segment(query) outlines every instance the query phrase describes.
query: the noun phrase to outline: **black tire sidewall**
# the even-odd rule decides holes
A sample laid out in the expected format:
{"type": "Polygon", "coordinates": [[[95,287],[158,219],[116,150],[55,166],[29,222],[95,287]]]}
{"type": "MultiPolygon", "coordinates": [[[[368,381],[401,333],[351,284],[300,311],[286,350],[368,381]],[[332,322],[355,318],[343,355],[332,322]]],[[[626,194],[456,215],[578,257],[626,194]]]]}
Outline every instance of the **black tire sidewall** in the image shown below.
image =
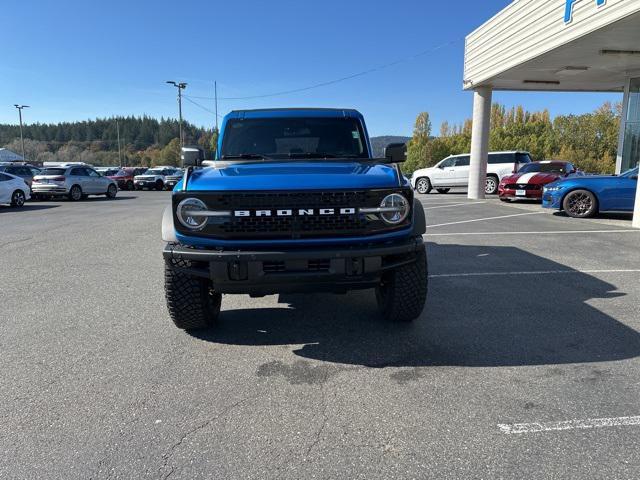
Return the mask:
{"type": "Polygon", "coordinates": [[[379,309],[386,321],[402,323],[410,322],[418,318],[424,309],[428,290],[428,268],[426,252],[424,245],[416,256],[416,262],[404,265],[386,273],[382,280],[383,284],[376,289],[376,297],[379,309]]]}
{"type": "Polygon", "coordinates": [[[20,191],[21,190],[17,190],[12,194],[11,201],[11,205],[15,207],[22,207],[24,204],[26,200],[26,196],[25,196],[24,192],[20,191]]]}
{"type": "Polygon", "coordinates": [[[69,199],[73,201],[77,201],[81,200],[83,195],[81,187],[78,185],[73,185],[70,190],[69,193],[69,199]],[[80,192],[78,196],[78,198],[74,198],[74,194],[73,193],[74,191],[78,191],[80,192]]]}
{"type": "Polygon", "coordinates": [[[433,187],[428,177],[420,177],[416,182],[416,190],[419,194],[423,194],[425,195],[430,193],[433,188],[433,187]],[[421,181],[425,181],[427,185],[427,189],[423,192],[420,191],[418,186],[421,181]]]}

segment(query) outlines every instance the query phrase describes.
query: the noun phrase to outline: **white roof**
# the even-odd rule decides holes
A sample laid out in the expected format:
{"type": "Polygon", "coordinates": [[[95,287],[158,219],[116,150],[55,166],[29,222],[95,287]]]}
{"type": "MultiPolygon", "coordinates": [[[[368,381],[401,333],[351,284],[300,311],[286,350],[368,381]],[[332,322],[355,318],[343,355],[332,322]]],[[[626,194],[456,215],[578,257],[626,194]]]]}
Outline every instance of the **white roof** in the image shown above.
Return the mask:
{"type": "Polygon", "coordinates": [[[20,155],[12,151],[5,148],[0,148],[0,162],[20,162],[24,161],[24,158],[20,155]]]}
{"type": "Polygon", "coordinates": [[[472,89],[478,86],[491,85],[494,90],[573,91],[622,91],[627,76],[640,72],[640,0],[608,0],[599,6],[595,0],[574,1],[564,0],[518,0],[513,2],[487,22],[467,36],[465,48],[464,89],[472,89]]]}

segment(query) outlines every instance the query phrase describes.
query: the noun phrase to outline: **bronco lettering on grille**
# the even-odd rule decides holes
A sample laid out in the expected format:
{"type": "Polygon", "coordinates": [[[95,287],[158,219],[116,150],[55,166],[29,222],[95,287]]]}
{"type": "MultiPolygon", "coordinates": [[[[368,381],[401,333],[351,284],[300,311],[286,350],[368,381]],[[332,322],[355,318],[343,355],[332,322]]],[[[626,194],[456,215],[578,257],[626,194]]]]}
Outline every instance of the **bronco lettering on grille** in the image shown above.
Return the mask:
{"type": "Polygon", "coordinates": [[[233,213],[234,217],[273,217],[310,216],[319,215],[323,216],[340,215],[356,215],[356,208],[342,208],[338,209],[334,208],[324,208],[322,209],[296,209],[258,210],[235,210],[233,213]]]}

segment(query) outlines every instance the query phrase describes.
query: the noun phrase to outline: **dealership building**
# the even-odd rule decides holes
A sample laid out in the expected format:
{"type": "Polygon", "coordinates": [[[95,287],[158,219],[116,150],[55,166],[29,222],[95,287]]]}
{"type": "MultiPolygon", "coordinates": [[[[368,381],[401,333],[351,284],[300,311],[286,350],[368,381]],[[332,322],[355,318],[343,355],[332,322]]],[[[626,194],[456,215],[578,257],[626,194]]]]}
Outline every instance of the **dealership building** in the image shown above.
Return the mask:
{"type": "MultiPolygon", "coordinates": [[[[617,157],[617,174],[640,164],[640,0],[516,0],[466,38],[464,76],[464,89],[474,91],[473,132],[470,177],[469,198],[483,198],[490,128],[490,116],[493,91],[617,92],[623,94],[623,111],[617,157]]],[[[640,189],[638,188],[633,225],[640,228],[640,189]]]]}

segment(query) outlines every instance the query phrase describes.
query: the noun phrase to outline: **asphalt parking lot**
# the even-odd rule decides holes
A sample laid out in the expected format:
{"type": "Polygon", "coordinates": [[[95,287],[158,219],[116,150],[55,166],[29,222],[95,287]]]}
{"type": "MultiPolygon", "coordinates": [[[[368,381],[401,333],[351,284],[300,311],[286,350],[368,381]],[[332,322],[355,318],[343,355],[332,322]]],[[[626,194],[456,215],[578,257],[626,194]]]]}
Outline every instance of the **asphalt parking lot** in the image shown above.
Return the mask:
{"type": "Polygon", "coordinates": [[[629,217],[611,216],[597,220],[576,220],[542,211],[537,205],[467,200],[464,194],[422,196],[427,211],[430,287],[427,307],[420,320],[409,326],[387,325],[379,319],[373,294],[250,297],[225,296],[218,330],[191,336],[176,329],[170,322],[164,303],[160,216],[169,198],[168,192],[120,192],[118,200],[91,199],[77,203],[62,201],[29,203],[21,212],[0,206],[0,363],[0,478],[258,478],[381,478],[550,478],[640,478],[640,387],[640,231],[631,231],[629,217]]]}

